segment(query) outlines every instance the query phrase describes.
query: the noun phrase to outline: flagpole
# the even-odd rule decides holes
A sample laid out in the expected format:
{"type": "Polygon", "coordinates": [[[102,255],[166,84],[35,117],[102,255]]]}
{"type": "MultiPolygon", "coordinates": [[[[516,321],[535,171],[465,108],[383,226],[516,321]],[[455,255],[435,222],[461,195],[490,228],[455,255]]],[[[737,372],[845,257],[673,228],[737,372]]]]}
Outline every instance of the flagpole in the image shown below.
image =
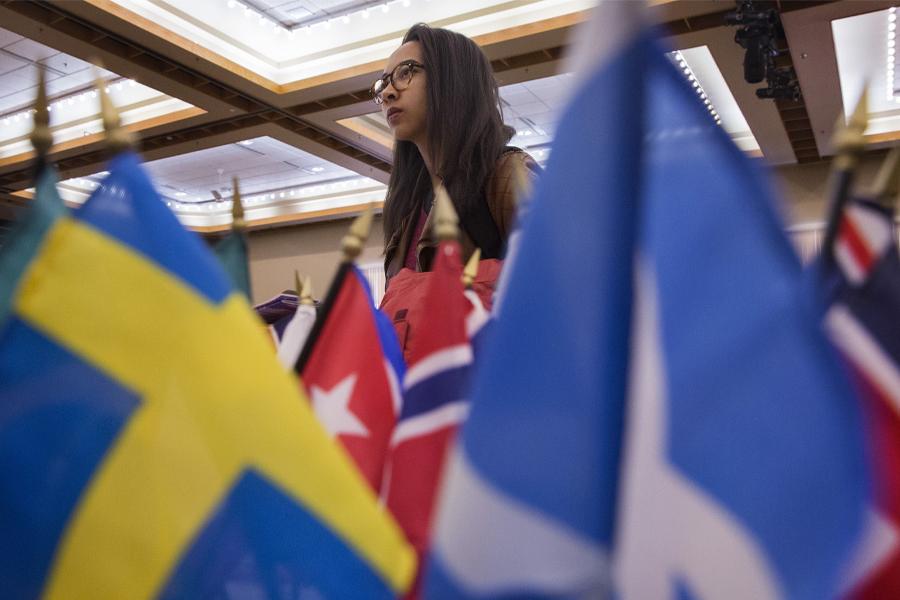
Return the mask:
{"type": "Polygon", "coordinates": [[[900,193],[900,147],[896,147],[891,149],[882,164],[879,171],[871,193],[871,199],[878,204],[893,213],[895,209],[898,193],[900,193]]]}
{"type": "Polygon", "coordinates": [[[303,306],[314,306],[314,301],[312,284],[310,276],[306,275],[303,280],[302,285],[299,290],[299,304],[303,306]]]}
{"type": "Polygon", "coordinates": [[[359,256],[371,230],[373,219],[373,211],[371,205],[353,221],[347,233],[342,240],[342,246],[343,258],[332,281],[327,294],[322,303],[321,308],[317,313],[315,322],[307,338],[294,366],[294,370],[297,374],[301,374],[312,353],[314,347],[340,291],[345,277],[353,266],[355,259],[359,256]]]}
{"type": "Polygon", "coordinates": [[[471,289],[477,274],[480,260],[481,252],[480,248],[475,248],[475,249],[464,267],[462,278],[462,283],[466,289],[471,289]]]}
{"type": "Polygon", "coordinates": [[[46,235],[58,218],[63,216],[67,210],[56,189],[57,177],[49,159],[49,151],[53,143],[52,132],[49,127],[49,115],[44,68],[39,66],[37,77],[37,94],[35,98],[33,124],[30,140],[35,152],[35,161],[32,167],[32,179],[34,183],[34,193],[33,198],[14,225],[0,251],[0,330],[9,317],[15,292],[32,258],[38,251],[46,235]]]}
{"type": "Polygon", "coordinates": [[[298,299],[298,304],[301,297],[303,293],[303,286],[298,272],[295,268],[294,273],[294,289],[298,299]]]}
{"type": "Polygon", "coordinates": [[[50,149],[53,143],[52,131],[49,126],[49,113],[47,93],[45,68],[39,65],[38,70],[37,93],[34,105],[33,128],[30,136],[30,140],[35,152],[36,158],[34,174],[36,180],[47,163],[50,149]]]}
{"type": "Polygon", "coordinates": [[[362,250],[363,246],[369,235],[371,230],[373,219],[373,211],[371,206],[368,206],[363,213],[354,220],[347,233],[342,240],[342,244],[343,258],[344,262],[352,262],[358,257],[362,250]]]}
{"type": "Polygon", "coordinates": [[[243,204],[239,188],[239,180],[235,175],[232,179],[233,186],[232,207],[232,224],[231,229],[236,234],[242,235],[246,228],[246,224],[243,204]]]}
{"type": "Polygon", "coordinates": [[[453,206],[452,201],[443,185],[438,185],[435,191],[435,218],[433,228],[435,235],[440,242],[453,241],[457,241],[459,235],[458,216],[453,206]]]}
{"type": "Polygon", "coordinates": [[[134,136],[122,126],[119,112],[107,94],[105,82],[101,78],[99,70],[100,64],[94,63],[94,78],[99,98],[101,117],[105,134],[106,145],[114,155],[134,148],[134,136]]]}
{"type": "MultiPolygon", "coordinates": [[[[832,190],[824,240],[822,246],[822,259],[826,265],[834,260],[833,249],[843,212],[849,198],[860,156],[865,146],[864,133],[868,123],[868,93],[865,88],[847,124],[843,125],[840,117],[833,141],[837,153],[833,161],[832,190]]],[[[822,272],[829,272],[826,268],[822,272]]]]}
{"type": "Polygon", "coordinates": [[[298,305],[303,306],[314,306],[311,278],[307,275],[301,279],[298,271],[295,268],[294,273],[294,289],[298,299],[298,305]]]}

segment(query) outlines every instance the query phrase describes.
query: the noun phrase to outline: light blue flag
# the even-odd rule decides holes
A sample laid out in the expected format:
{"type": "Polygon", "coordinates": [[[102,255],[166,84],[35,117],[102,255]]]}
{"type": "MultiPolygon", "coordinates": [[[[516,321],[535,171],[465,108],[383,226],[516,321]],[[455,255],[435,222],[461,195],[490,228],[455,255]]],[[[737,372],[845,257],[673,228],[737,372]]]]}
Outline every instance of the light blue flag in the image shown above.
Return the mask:
{"type": "Polygon", "coordinates": [[[451,460],[437,520],[425,590],[428,598],[497,597],[614,597],[622,599],[830,598],[856,541],[868,488],[857,404],[818,327],[819,308],[804,303],[798,262],[785,237],[764,178],[716,124],[642,22],[637,2],[611,2],[601,6],[587,32],[595,51],[562,118],[548,168],[538,190],[483,368],[476,379],[471,415],[451,460]]]}
{"type": "Polygon", "coordinates": [[[0,253],[0,330],[9,315],[10,307],[19,282],[34,255],[38,252],[53,224],[67,212],[56,187],[57,181],[56,171],[53,166],[42,161],[37,172],[34,198],[14,227],[0,253]]]}

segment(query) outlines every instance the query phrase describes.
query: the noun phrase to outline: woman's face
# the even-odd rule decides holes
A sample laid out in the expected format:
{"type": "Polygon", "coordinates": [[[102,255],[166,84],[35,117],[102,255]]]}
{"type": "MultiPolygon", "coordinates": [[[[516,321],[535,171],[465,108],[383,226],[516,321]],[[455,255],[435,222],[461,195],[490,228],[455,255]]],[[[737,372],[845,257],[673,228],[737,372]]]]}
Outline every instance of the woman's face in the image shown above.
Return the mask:
{"type": "MultiPolygon", "coordinates": [[[[426,129],[426,80],[427,74],[425,70],[416,68],[412,72],[412,76],[406,88],[399,90],[389,83],[383,91],[381,109],[397,140],[416,142],[425,141],[426,129]]],[[[424,65],[420,43],[414,41],[403,44],[391,55],[384,70],[385,74],[392,73],[395,68],[405,61],[413,60],[424,65]]],[[[400,82],[397,86],[402,88],[407,82],[400,82]]]]}

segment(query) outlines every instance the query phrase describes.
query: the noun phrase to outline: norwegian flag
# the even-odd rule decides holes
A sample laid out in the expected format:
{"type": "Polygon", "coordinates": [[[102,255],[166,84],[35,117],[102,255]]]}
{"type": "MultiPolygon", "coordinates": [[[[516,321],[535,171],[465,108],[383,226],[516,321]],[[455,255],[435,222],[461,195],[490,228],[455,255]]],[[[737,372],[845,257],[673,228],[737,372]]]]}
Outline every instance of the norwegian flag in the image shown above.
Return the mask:
{"type": "Polygon", "coordinates": [[[830,305],[826,314],[826,327],[831,338],[851,367],[867,420],[870,458],[874,477],[873,504],[868,511],[866,531],[844,579],[843,597],[853,599],[900,598],[900,260],[894,239],[893,212],[865,199],[850,202],[842,215],[834,245],[834,259],[832,272],[826,273],[832,286],[830,305]]]}
{"type": "Polygon", "coordinates": [[[364,277],[352,263],[344,263],[340,267],[315,324],[297,361],[296,370],[300,375],[317,416],[327,431],[341,442],[375,491],[380,489],[389,442],[401,404],[400,384],[404,368],[399,346],[390,321],[375,308],[369,287],[364,277]]]}
{"type": "Polygon", "coordinates": [[[459,245],[455,242],[442,242],[423,299],[425,314],[435,315],[420,332],[404,381],[404,397],[402,410],[391,441],[391,450],[382,494],[388,507],[422,558],[427,551],[434,505],[447,453],[459,426],[466,418],[469,406],[470,377],[473,360],[473,349],[470,339],[478,337],[490,317],[477,295],[470,291],[465,292],[461,281],[462,269],[459,245]]]}
{"type": "Polygon", "coordinates": [[[483,348],[485,341],[489,336],[490,326],[493,321],[493,315],[485,306],[480,296],[472,289],[466,289],[464,294],[469,303],[469,311],[466,318],[466,333],[472,347],[476,360],[483,348]]]}

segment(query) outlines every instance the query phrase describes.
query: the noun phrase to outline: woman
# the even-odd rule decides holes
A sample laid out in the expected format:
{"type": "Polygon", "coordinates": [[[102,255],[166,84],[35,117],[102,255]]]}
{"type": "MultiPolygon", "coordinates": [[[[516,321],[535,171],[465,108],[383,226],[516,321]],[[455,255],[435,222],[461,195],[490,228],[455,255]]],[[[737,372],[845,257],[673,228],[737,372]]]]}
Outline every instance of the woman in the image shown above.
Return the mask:
{"type": "Polygon", "coordinates": [[[466,259],[476,247],[482,248],[482,258],[500,258],[508,234],[513,225],[515,209],[514,170],[517,162],[535,175],[540,169],[530,156],[518,149],[505,147],[513,130],[503,125],[498,89],[488,60],[476,44],[461,34],[417,23],[406,33],[402,45],[390,56],[383,76],[372,85],[373,99],[380,104],[395,137],[394,160],[383,215],[385,238],[385,270],[388,281],[404,267],[417,271],[429,271],[436,243],[428,223],[435,185],[443,183],[454,203],[460,219],[462,251],[466,259]]]}

